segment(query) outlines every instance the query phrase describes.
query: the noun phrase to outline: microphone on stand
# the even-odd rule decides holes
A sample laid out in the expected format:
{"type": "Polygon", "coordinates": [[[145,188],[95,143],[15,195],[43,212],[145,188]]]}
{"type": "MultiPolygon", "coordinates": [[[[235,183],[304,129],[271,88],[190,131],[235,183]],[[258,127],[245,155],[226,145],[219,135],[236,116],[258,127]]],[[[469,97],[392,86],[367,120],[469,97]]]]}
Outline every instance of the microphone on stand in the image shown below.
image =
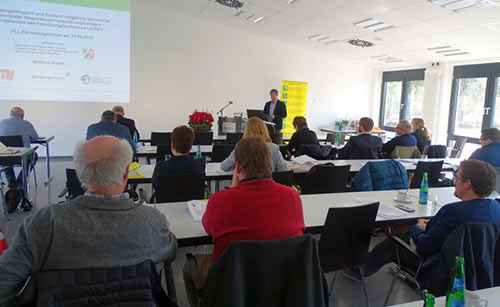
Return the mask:
{"type": "Polygon", "coordinates": [[[232,100],[231,102],[230,100],[227,105],[226,105],[220,110],[215,114],[219,114],[220,112],[220,117],[223,117],[223,112],[228,106],[233,104],[232,100]]]}

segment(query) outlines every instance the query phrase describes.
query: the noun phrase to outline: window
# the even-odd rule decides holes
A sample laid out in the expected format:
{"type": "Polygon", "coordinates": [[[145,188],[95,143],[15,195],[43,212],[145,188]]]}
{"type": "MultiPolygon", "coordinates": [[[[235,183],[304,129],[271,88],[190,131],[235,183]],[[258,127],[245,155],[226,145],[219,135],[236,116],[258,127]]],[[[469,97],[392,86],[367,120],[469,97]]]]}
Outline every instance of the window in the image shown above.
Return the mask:
{"type": "Polygon", "coordinates": [[[450,115],[448,131],[448,136],[449,140],[454,140],[456,136],[464,136],[469,138],[467,142],[479,143],[480,134],[483,128],[495,126],[500,128],[500,103],[497,107],[496,102],[500,102],[500,94],[499,90],[500,84],[500,63],[487,64],[460,66],[455,66],[450,109],[450,115]]]}
{"type": "Polygon", "coordinates": [[[383,74],[382,94],[380,116],[380,127],[389,131],[393,131],[399,120],[404,119],[410,120],[415,117],[422,117],[422,113],[424,89],[424,80],[425,68],[416,70],[385,72],[383,74]]]}

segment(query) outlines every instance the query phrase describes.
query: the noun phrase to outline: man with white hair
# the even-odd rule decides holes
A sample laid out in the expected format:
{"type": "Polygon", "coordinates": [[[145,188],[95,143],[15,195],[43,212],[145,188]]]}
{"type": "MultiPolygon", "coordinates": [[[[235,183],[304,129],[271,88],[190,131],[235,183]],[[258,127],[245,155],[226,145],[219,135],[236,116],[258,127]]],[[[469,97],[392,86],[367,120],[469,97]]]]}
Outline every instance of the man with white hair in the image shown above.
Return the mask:
{"type": "Polygon", "coordinates": [[[388,142],[384,144],[382,150],[385,155],[390,155],[396,146],[401,146],[410,147],[417,146],[417,139],[411,133],[413,132],[412,125],[408,120],[400,120],[398,124],[395,129],[397,136],[388,142]]]}
{"type": "MultiPolygon", "coordinates": [[[[22,108],[18,107],[13,107],[10,112],[10,117],[6,119],[0,120],[0,136],[16,136],[20,135],[23,139],[23,147],[30,147],[32,141],[38,140],[39,136],[33,125],[28,121],[24,119],[25,112],[22,108]]],[[[5,170],[5,174],[7,178],[9,187],[11,188],[15,188],[21,185],[21,175],[16,182],[16,179],[14,169],[11,167],[5,170]]],[[[35,164],[37,159],[38,155],[35,155],[35,164]]]]}
{"type": "Polygon", "coordinates": [[[171,261],[175,258],[176,248],[176,239],[168,228],[169,224],[164,215],[155,208],[131,201],[122,193],[127,181],[129,165],[132,160],[132,151],[127,141],[111,136],[99,136],[76,146],[74,153],[74,160],[78,177],[88,192],[63,204],[52,205],[41,209],[23,221],[9,247],[0,257],[0,306],[8,305],[29,276],[41,271],[91,269],[125,267],[151,260],[155,263],[171,261]]]}

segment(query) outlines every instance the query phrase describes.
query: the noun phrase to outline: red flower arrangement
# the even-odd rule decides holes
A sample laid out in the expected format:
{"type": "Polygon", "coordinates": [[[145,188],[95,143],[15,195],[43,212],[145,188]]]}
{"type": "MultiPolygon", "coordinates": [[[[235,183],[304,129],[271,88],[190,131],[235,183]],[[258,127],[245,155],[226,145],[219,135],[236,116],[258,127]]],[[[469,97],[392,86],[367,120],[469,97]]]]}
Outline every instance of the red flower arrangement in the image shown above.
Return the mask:
{"type": "Polygon", "coordinates": [[[211,113],[207,112],[200,112],[195,110],[189,117],[189,121],[188,123],[191,128],[196,131],[211,131],[211,129],[213,125],[214,119],[211,113]]]}

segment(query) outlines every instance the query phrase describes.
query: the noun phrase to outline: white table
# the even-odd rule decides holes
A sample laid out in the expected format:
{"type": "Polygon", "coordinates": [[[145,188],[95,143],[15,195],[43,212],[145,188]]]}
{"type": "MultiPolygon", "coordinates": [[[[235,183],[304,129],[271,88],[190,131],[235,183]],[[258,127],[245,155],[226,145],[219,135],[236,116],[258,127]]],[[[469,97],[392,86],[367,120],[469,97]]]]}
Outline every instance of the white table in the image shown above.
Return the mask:
{"type": "MultiPolygon", "coordinates": [[[[345,204],[352,203],[359,203],[358,199],[378,201],[390,205],[398,204],[393,199],[397,191],[376,191],[374,192],[359,192],[328,194],[302,195],[303,211],[306,228],[306,232],[317,233],[321,232],[327,215],[328,209],[334,207],[341,207],[345,204]]],[[[156,206],[167,218],[171,224],[170,230],[177,236],[179,246],[188,246],[210,244],[211,240],[200,222],[194,222],[187,210],[186,202],[178,202],[176,203],[156,204],[156,206]]],[[[413,222],[418,218],[431,217],[435,215],[442,205],[458,201],[454,194],[454,187],[448,188],[433,188],[429,189],[429,199],[433,200],[437,194],[438,198],[438,205],[435,209],[429,210],[427,206],[418,204],[418,190],[411,190],[410,192],[413,196],[413,202],[405,205],[414,209],[414,213],[407,213],[399,217],[391,219],[386,219],[377,217],[376,222],[377,227],[384,226],[390,226],[406,224],[413,222]]]]}
{"type": "Polygon", "coordinates": [[[0,155],[0,165],[5,166],[14,166],[18,165],[21,166],[21,174],[24,193],[23,198],[21,204],[21,208],[31,209],[31,202],[29,199],[29,191],[28,180],[29,170],[28,159],[34,155],[34,148],[29,147],[27,148],[14,148],[10,148],[15,151],[18,150],[18,152],[11,154],[4,154],[0,155]]]}
{"type": "MultiPolygon", "coordinates": [[[[482,298],[488,299],[488,306],[500,306],[500,287],[493,287],[495,288],[481,289],[483,290],[472,291],[477,294],[482,298]]],[[[413,302],[404,304],[394,305],[393,307],[423,307],[423,301],[417,301],[413,302]]],[[[445,297],[440,297],[436,299],[435,306],[438,307],[445,307],[445,297]]]]}
{"type": "MultiPolygon", "coordinates": [[[[157,150],[157,146],[141,146],[137,148],[136,156],[145,157],[147,156],[152,157],[156,157],[157,150]]],[[[212,151],[213,145],[200,145],[200,149],[202,154],[210,154],[212,151]]],[[[191,153],[196,153],[197,149],[197,145],[193,145],[191,151],[191,153]]]]}

